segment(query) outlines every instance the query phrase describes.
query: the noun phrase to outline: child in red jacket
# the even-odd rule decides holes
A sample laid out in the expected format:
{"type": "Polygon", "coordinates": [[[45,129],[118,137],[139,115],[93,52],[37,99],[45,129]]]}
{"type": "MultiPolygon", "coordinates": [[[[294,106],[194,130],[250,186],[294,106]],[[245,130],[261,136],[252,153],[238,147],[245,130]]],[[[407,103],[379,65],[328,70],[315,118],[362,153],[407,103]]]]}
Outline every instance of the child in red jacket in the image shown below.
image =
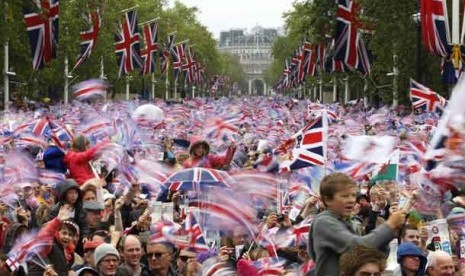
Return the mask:
{"type": "Polygon", "coordinates": [[[82,185],[88,180],[96,177],[90,166],[89,162],[95,159],[97,151],[103,147],[108,141],[101,142],[90,148],[89,147],[89,141],[85,136],[79,135],[74,138],[72,142],[71,150],[65,154],[64,161],[67,166],[69,170],[70,178],[74,178],[80,187],[82,185]]]}

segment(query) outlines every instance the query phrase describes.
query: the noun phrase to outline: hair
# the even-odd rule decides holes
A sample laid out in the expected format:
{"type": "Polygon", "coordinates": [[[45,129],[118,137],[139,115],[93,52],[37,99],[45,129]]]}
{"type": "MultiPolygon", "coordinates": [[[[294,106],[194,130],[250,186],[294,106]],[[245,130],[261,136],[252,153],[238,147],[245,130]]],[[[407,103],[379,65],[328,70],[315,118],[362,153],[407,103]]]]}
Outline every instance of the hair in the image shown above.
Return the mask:
{"type": "Polygon", "coordinates": [[[85,151],[88,144],[89,144],[89,140],[85,137],[81,135],[75,136],[72,142],[72,146],[71,146],[74,151],[81,152],[85,151]]]}
{"type": "Polygon", "coordinates": [[[416,226],[409,224],[406,225],[402,228],[401,235],[400,235],[402,239],[404,239],[406,234],[407,230],[415,230],[419,231],[419,230],[416,226]]]}
{"type": "Polygon", "coordinates": [[[372,263],[377,264],[382,273],[386,268],[386,258],[384,254],[380,251],[376,249],[361,245],[358,245],[343,254],[340,259],[340,271],[342,276],[354,276],[357,270],[361,268],[363,265],[372,263]]]}
{"type": "Polygon", "coordinates": [[[333,173],[324,177],[321,182],[320,189],[320,193],[323,203],[326,205],[325,199],[332,199],[336,192],[343,190],[350,187],[357,187],[356,182],[348,176],[342,173],[333,173]]]}
{"type": "Polygon", "coordinates": [[[168,242],[154,242],[150,241],[146,244],[146,248],[147,247],[151,245],[157,245],[159,244],[164,245],[167,250],[172,254],[176,253],[175,252],[175,247],[172,243],[168,242]]]}
{"type": "Polygon", "coordinates": [[[268,251],[261,247],[259,247],[250,251],[249,255],[251,260],[255,261],[263,257],[266,257],[268,253],[268,251]]]}

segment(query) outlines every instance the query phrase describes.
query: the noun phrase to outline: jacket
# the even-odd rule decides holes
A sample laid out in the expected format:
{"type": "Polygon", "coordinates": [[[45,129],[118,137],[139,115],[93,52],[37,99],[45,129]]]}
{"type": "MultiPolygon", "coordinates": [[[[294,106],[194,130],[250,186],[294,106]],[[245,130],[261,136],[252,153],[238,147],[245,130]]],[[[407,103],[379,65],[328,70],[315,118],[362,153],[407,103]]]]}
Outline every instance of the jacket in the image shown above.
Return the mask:
{"type": "Polygon", "coordinates": [[[402,258],[405,256],[418,256],[420,259],[420,268],[418,272],[414,275],[420,276],[425,274],[427,259],[420,248],[412,243],[408,242],[403,242],[405,243],[400,244],[397,251],[397,261],[400,265],[402,270],[402,275],[404,275],[404,271],[402,265],[402,258]]]}
{"type": "Polygon", "coordinates": [[[220,169],[225,166],[229,165],[233,158],[235,153],[235,148],[229,147],[226,152],[223,156],[214,155],[209,153],[210,148],[208,144],[204,141],[197,141],[192,143],[190,149],[189,148],[190,157],[183,163],[183,167],[186,168],[200,167],[207,168],[220,169]],[[206,149],[207,153],[201,157],[194,157],[193,153],[193,149],[199,144],[203,144],[206,149]]]}
{"type": "Polygon", "coordinates": [[[75,179],[79,186],[83,185],[86,181],[90,179],[95,178],[93,172],[88,163],[94,159],[96,155],[96,153],[104,144],[100,143],[85,151],[81,152],[77,152],[70,150],[65,154],[64,161],[67,166],[69,170],[69,177],[75,179]]]}
{"type": "MultiPolygon", "coordinates": [[[[44,226],[40,231],[37,236],[37,240],[42,240],[46,242],[51,241],[52,246],[47,246],[43,248],[40,255],[46,264],[51,264],[56,272],[60,275],[68,275],[68,271],[71,270],[71,267],[74,261],[74,252],[75,246],[71,243],[65,248],[63,248],[57,239],[58,234],[58,230],[60,229],[62,222],[55,218],[44,226]]],[[[28,275],[33,275],[42,276],[45,269],[32,262],[28,264],[28,275]]],[[[38,258],[35,260],[40,264],[42,261],[38,258]]]]}
{"type": "Polygon", "coordinates": [[[70,179],[68,179],[59,183],[56,187],[57,198],[58,202],[55,204],[46,220],[49,221],[57,216],[60,209],[62,205],[66,204],[66,194],[68,190],[75,189],[78,191],[78,199],[74,206],[74,217],[72,218],[75,222],[80,224],[82,226],[83,215],[82,204],[81,193],[79,187],[76,182],[70,179]]]}
{"type": "Polygon", "coordinates": [[[387,224],[383,224],[366,236],[360,236],[355,233],[351,223],[342,219],[339,215],[329,210],[325,210],[314,219],[309,235],[309,254],[316,263],[315,276],[335,276],[340,274],[339,267],[339,261],[340,255],[349,250],[357,244],[361,244],[382,250],[383,252],[390,241],[395,237],[394,232],[387,224]]]}

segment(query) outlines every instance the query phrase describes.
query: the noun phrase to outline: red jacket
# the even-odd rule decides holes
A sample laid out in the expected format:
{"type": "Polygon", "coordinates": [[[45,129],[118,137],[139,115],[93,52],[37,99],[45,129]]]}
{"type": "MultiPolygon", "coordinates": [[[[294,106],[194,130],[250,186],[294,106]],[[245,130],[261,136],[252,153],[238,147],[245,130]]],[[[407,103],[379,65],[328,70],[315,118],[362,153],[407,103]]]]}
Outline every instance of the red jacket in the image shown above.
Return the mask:
{"type": "Polygon", "coordinates": [[[69,171],[70,178],[72,178],[77,182],[79,186],[83,185],[86,181],[96,177],[93,172],[89,164],[89,162],[93,160],[97,152],[104,144],[100,143],[83,152],[77,152],[70,150],[65,154],[64,161],[68,167],[69,171]]]}
{"type": "MultiPolygon", "coordinates": [[[[44,240],[46,240],[50,242],[50,246],[45,248],[43,252],[42,251],[43,256],[45,256],[49,255],[50,251],[52,250],[52,246],[51,246],[54,240],[58,241],[58,232],[61,227],[62,223],[61,221],[56,218],[45,224],[38,234],[37,239],[44,240]]],[[[69,243],[69,244],[64,250],[66,260],[69,262],[73,257],[75,249],[75,245],[73,243],[69,243]]]]}
{"type": "Polygon", "coordinates": [[[183,167],[186,168],[198,167],[218,169],[229,164],[232,160],[234,156],[235,150],[235,148],[229,147],[228,148],[226,152],[223,156],[219,156],[211,154],[208,154],[202,157],[195,158],[194,159],[192,155],[183,163],[183,167]]]}

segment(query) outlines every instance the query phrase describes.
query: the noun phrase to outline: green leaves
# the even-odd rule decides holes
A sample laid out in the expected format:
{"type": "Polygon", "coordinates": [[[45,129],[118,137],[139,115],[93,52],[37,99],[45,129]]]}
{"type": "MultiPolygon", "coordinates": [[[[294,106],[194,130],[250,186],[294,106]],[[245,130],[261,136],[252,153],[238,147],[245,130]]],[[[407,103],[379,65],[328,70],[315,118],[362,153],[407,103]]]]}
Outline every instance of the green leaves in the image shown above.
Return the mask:
{"type": "MultiPolygon", "coordinates": [[[[72,72],[78,82],[86,79],[100,77],[101,59],[103,59],[105,75],[112,86],[113,93],[124,93],[125,87],[125,81],[118,78],[116,59],[114,52],[114,35],[118,29],[121,15],[120,11],[138,5],[138,23],[159,18],[159,32],[158,36],[160,48],[167,42],[167,34],[177,30],[177,42],[188,39],[190,45],[194,45],[197,60],[207,68],[207,74],[221,74],[221,72],[231,72],[238,82],[243,77],[235,61],[219,55],[216,49],[216,42],[211,34],[198,20],[198,9],[194,7],[188,7],[178,1],[170,8],[167,0],[106,0],[104,5],[103,0],[64,0],[60,1],[58,58],[54,60],[45,68],[35,73],[32,69],[31,53],[23,15],[23,4],[31,2],[27,0],[17,1],[5,0],[0,0],[0,13],[8,15],[2,18],[4,24],[0,24],[0,40],[1,44],[8,38],[10,46],[9,57],[11,66],[18,75],[11,80],[26,83],[26,86],[11,88],[30,98],[36,98],[48,96],[57,97],[62,97],[65,77],[64,72],[64,60],[68,55],[70,72],[74,65],[80,49],[80,31],[88,29],[84,16],[88,16],[88,3],[104,8],[102,15],[102,24],[97,43],[89,59],[72,72]]],[[[132,91],[139,91],[150,86],[150,77],[141,77],[135,70],[132,75],[131,87],[132,91]]],[[[157,67],[156,79],[159,83],[157,85],[157,97],[164,95],[165,86],[159,79],[159,67],[157,67]]],[[[0,59],[3,65],[3,50],[0,59]]]]}

